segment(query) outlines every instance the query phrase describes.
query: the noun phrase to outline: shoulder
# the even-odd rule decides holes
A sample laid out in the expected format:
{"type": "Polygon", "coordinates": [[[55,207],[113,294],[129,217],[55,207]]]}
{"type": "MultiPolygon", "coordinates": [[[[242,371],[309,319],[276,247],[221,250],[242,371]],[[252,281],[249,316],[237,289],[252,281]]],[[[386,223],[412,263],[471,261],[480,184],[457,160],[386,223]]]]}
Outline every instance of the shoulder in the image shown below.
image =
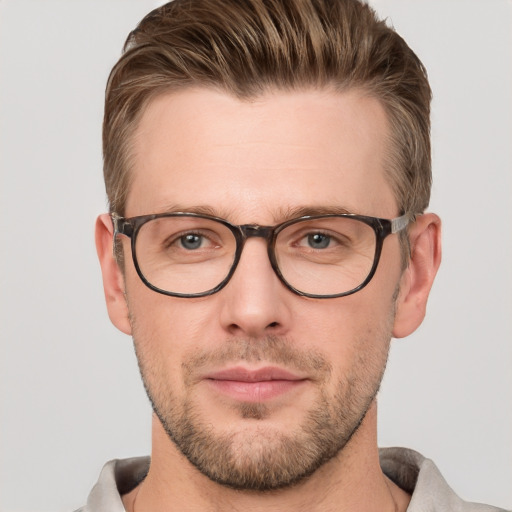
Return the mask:
{"type": "Polygon", "coordinates": [[[407,512],[440,512],[444,511],[457,512],[507,512],[502,509],[488,505],[468,502],[460,498],[449,486],[432,460],[425,457],[413,450],[402,448],[384,448],[379,450],[381,467],[386,476],[411,495],[411,500],[407,512]]]}
{"type": "Polygon", "coordinates": [[[124,512],[121,496],[129,492],[139,484],[146,477],[149,467],[150,461],[150,457],[135,457],[135,458],[111,460],[105,464],[96,483],[89,494],[86,505],[74,512],[97,512],[101,511],[118,512],[124,512]]]}

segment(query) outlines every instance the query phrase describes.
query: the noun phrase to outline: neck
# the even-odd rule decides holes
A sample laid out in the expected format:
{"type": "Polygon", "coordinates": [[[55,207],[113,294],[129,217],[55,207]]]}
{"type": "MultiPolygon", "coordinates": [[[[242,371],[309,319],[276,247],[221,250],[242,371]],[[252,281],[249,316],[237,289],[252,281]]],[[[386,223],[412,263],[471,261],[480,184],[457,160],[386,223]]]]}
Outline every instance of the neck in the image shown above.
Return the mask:
{"type": "Polygon", "coordinates": [[[326,463],[312,475],[292,487],[275,491],[263,492],[234,490],[216,483],[202,474],[184,457],[170,440],[158,420],[153,418],[153,444],[151,465],[146,479],[133,491],[122,498],[127,512],[138,512],[143,510],[162,511],[220,511],[227,512],[243,510],[247,512],[272,511],[345,512],[387,512],[406,511],[410,497],[386,477],[380,468],[376,436],[376,405],[373,404],[357,432],[338,455],[326,463]]]}

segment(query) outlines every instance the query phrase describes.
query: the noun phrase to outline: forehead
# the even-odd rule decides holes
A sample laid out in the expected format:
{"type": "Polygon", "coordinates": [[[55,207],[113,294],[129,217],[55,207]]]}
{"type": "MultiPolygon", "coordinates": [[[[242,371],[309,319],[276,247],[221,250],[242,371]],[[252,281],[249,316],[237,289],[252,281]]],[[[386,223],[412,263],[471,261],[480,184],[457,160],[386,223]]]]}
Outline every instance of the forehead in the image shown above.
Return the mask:
{"type": "Polygon", "coordinates": [[[270,92],[251,101],[238,99],[225,93],[209,89],[199,88],[165,94],[153,99],[142,116],[133,139],[133,174],[127,202],[126,214],[131,216],[176,209],[207,207],[219,215],[237,222],[259,222],[287,209],[322,206],[335,206],[357,213],[379,216],[396,215],[395,202],[384,172],[388,125],[384,110],[378,101],[357,91],[339,92],[316,90],[293,92],[270,92]]]}

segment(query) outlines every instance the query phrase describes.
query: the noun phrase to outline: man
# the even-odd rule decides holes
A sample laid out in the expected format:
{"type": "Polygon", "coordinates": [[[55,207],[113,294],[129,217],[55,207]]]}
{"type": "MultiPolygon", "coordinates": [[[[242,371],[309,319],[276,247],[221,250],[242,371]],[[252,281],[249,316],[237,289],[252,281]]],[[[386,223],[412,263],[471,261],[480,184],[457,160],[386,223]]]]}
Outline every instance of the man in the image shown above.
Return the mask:
{"type": "Polygon", "coordinates": [[[404,41],[365,5],[356,1],[285,0],[279,1],[177,0],[150,13],[132,33],[107,85],[104,127],[105,179],[111,213],[99,216],[95,233],[111,322],[133,338],[143,380],[154,410],[151,458],[108,462],[84,510],[381,510],[492,510],[488,507],[463,502],[448,487],[431,461],[410,450],[377,448],[377,395],[392,337],[409,336],[423,321],[428,294],[440,262],[440,219],[426,212],[430,194],[429,87],[423,66],[404,41]]]}

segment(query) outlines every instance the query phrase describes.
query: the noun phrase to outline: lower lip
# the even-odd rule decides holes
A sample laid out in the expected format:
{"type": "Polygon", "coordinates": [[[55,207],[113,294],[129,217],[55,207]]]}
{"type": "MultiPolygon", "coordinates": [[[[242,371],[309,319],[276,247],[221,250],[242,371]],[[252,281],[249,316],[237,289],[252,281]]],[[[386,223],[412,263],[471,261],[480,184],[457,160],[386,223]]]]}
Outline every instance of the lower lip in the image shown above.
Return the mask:
{"type": "Polygon", "coordinates": [[[208,382],[214,389],[223,394],[240,401],[249,402],[260,402],[272,399],[295,390],[306,382],[303,380],[274,380],[251,382],[227,380],[219,380],[209,379],[208,382]]]}

